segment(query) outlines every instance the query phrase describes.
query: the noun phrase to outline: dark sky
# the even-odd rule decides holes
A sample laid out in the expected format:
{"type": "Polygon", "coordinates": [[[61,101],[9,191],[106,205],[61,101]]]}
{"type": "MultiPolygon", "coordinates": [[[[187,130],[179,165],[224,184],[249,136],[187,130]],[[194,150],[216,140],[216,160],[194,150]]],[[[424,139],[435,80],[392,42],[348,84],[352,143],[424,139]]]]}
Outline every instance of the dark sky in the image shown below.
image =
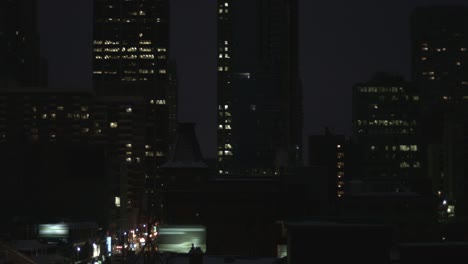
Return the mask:
{"type": "MultiPolygon", "coordinates": [[[[402,74],[408,79],[410,75],[410,41],[409,18],[411,10],[417,6],[444,4],[465,4],[464,0],[332,0],[324,1],[300,0],[300,55],[300,66],[304,90],[304,136],[321,132],[324,126],[329,126],[339,133],[351,134],[351,89],[354,83],[367,81],[375,71],[388,71],[402,74]]],[[[171,0],[172,46],[171,55],[178,63],[179,89],[179,121],[196,122],[198,135],[204,155],[208,157],[215,157],[216,127],[216,0],[171,0]]],[[[49,59],[49,83],[51,87],[67,89],[91,90],[92,0],[39,0],[39,31],[41,35],[42,54],[49,59]]]]}

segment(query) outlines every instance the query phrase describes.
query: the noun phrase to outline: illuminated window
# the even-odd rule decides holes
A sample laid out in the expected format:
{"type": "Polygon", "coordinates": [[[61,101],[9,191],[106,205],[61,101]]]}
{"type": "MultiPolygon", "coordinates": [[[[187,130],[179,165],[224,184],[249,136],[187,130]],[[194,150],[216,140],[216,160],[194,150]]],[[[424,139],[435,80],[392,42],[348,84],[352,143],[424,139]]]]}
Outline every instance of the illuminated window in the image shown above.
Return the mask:
{"type": "Polygon", "coordinates": [[[132,144],[130,143],[129,143],[125,145],[127,148],[132,148],[132,144]]]}
{"type": "Polygon", "coordinates": [[[132,160],[130,157],[127,157],[126,160],[126,162],[130,163],[132,160]]]}
{"type": "Polygon", "coordinates": [[[408,162],[401,162],[400,164],[400,168],[409,168],[410,166],[408,162]]]}
{"type": "Polygon", "coordinates": [[[132,108],[128,107],[130,108],[126,108],[126,113],[132,113],[132,108]]]}
{"type": "Polygon", "coordinates": [[[400,145],[399,147],[400,151],[404,151],[405,152],[410,151],[410,146],[404,145],[400,145]]]}
{"type": "Polygon", "coordinates": [[[115,205],[116,207],[120,207],[121,205],[121,201],[120,197],[115,197],[115,205]]]}
{"type": "Polygon", "coordinates": [[[118,127],[118,123],[116,122],[111,122],[110,124],[110,128],[117,128],[118,127]]]}

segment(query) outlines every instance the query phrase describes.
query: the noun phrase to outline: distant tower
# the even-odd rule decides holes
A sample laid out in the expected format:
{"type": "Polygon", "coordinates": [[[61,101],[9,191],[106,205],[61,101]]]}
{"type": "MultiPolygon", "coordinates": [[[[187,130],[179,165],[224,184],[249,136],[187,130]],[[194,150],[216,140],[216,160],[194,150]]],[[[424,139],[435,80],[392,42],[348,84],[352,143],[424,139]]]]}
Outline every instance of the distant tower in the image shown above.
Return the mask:
{"type": "Polygon", "coordinates": [[[147,199],[141,198],[144,194],[144,188],[153,188],[155,180],[158,176],[159,167],[166,162],[174,139],[177,119],[177,82],[175,68],[169,62],[169,46],[170,0],[94,0],[93,80],[94,89],[97,95],[104,98],[102,108],[106,110],[105,115],[124,119],[119,122],[113,122],[116,131],[121,127],[123,134],[113,134],[118,145],[113,147],[113,151],[124,150],[125,158],[118,157],[118,163],[125,163],[128,168],[128,178],[124,170],[115,172],[124,184],[120,184],[121,201],[127,205],[122,196],[127,193],[126,186],[135,189],[128,192],[128,200],[133,207],[139,209],[140,217],[147,217],[151,216],[150,208],[141,205],[147,199]],[[130,124],[126,119],[140,120],[143,124],[130,129],[124,129],[122,125],[130,124]],[[124,110],[125,114],[120,114],[118,110],[124,110]],[[113,111],[108,111],[114,107],[118,108],[113,111]],[[140,109],[138,102],[143,102],[140,109]]]}
{"type": "Polygon", "coordinates": [[[425,192],[427,187],[423,171],[424,146],[421,137],[419,107],[420,109],[420,96],[415,90],[411,83],[405,82],[402,77],[382,73],[376,75],[368,82],[355,85],[353,91],[353,139],[360,146],[360,150],[356,154],[361,161],[360,167],[361,171],[357,173],[356,178],[361,177],[370,192],[425,192]]]}
{"type": "Polygon", "coordinates": [[[218,144],[218,166],[220,174],[274,175],[301,164],[302,154],[302,98],[298,67],[298,5],[296,0],[218,0],[218,44],[218,122],[217,126],[218,144]]]}
{"type": "Polygon", "coordinates": [[[167,75],[168,69],[169,33],[169,0],[135,1],[113,0],[95,0],[94,12],[93,78],[96,91],[98,95],[142,95],[159,99],[165,99],[168,87],[167,75]]]}
{"type": "Polygon", "coordinates": [[[146,151],[156,154],[154,159],[158,160],[157,164],[162,164],[167,158],[170,144],[173,140],[176,123],[176,106],[177,102],[175,73],[171,72],[169,62],[169,0],[132,1],[118,0],[95,0],[94,11],[93,73],[93,82],[96,93],[101,96],[138,96],[143,97],[146,103],[146,151]]]}
{"type": "Polygon", "coordinates": [[[432,179],[433,193],[439,197],[442,215],[449,217],[459,216],[466,217],[468,213],[468,204],[467,200],[468,188],[466,177],[468,154],[468,139],[467,135],[468,127],[468,8],[464,6],[435,6],[415,9],[412,15],[412,71],[414,80],[421,89],[423,108],[423,136],[428,146],[428,175],[432,179]]]}
{"type": "Polygon", "coordinates": [[[444,96],[460,96],[467,95],[468,83],[468,8],[459,6],[455,7],[424,7],[415,9],[412,15],[412,36],[412,72],[414,81],[421,85],[422,91],[431,101],[442,102],[444,96]]]}
{"type": "Polygon", "coordinates": [[[41,58],[39,38],[37,30],[37,4],[35,0],[4,0],[0,4],[0,88],[23,86],[45,86],[47,82],[47,65],[45,59],[41,58]]]}

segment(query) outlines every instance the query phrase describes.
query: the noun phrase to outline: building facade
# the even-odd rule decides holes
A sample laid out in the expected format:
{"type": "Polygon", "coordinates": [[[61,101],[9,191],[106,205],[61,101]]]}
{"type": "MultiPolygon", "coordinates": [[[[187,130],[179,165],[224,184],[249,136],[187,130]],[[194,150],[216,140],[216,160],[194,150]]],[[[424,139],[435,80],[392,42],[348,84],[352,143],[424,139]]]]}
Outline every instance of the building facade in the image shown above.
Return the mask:
{"type": "Polygon", "coordinates": [[[43,146],[50,148],[66,149],[76,145],[86,146],[90,149],[99,148],[105,152],[105,159],[106,175],[101,175],[106,181],[108,190],[102,190],[109,194],[106,205],[110,210],[108,220],[118,222],[119,226],[136,225],[138,218],[142,212],[142,200],[148,168],[148,163],[152,164],[155,157],[160,154],[152,150],[150,146],[145,144],[146,120],[146,109],[145,100],[140,97],[97,97],[90,92],[36,91],[32,89],[24,90],[18,89],[0,91],[0,148],[15,155],[28,149],[43,146]],[[120,200],[119,204],[115,204],[115,200],[120,200]]]}
{"type": "Polygon", "coordinates": [[[402,77],[383,74],[376,74],[371,81],[355,85],[353,92],[353,139],[359,147],[360,157],[362,158],[356,178],[361,178],[369,189],[366,191],[381,192],[424,192],[427,187],[423,176],[424,148],[421,141],[421,135],[419,113],[420,96],[414,89],[410,83],[404,81],[402,77]]]}
{"type": "MultiPolygon", "coordinates": [[[[144,123],[142,129],[136,134],[128,130],[129,140],[120,140],[115,148],[123,151],[126,155],[120,156],[116,164],[116,178],[121,178],[131,174],[138,175],[133,177],[138,181],[128,181],[128,188],[135,188],[139,190],[130,192],[143,203],[143,194],[148,184],[152,185],[158,175],[159,166],[166,162],[174,139],[177,121],[177,84],[175,64],[169,61],[169,46],[170,0],[135,1],[119,0],[94,0],[93,78],[94,90],[101,97],[108,102],[117,99],[114,106],[129,105],[126,111],[133,112],[131,107],[133,98],[138,98],[140,108],[136,109],[139,113],[134,114],[144,123]]],[[[123,196],[115,196],[119,201],[123,220],[127,217],[124,208],[134,198],[128,197],[126,202],[123,196]]],[[[150,213],[146,203],[137,215],[147,217],[150,213]]],[[[115,131],[120,129],[121,124],[114,121],[115,131]]],[[[114,103],[105,103],[101,106],[113,107],[114,103]]],[[[108,114],[113,111],[103,111],[108,114]]],[[[114,115],[121,115],[118,111],[114,115]]]]}
{"type": "Polygon", "coordinates": [[[291,0],[286,1],[282,0],[267,1],[261,0],[245,1],[218,0],[218,34],[217,39],[218,55],[218,134],[218,162],[219,174],[268,175],[276,175],[294,167],[301,163],[302,155],[302,99],[298,68],[298,18],[297,1],[291,0]]]}
{"type": "Polygon", "coordinates": [[[156,162],[152,169],[158,164],[162,164],[167,157],[176,125],[176,99],[175,74],[170,73],[170,69],[175,69],[169,65],[169,0],[138,1],[108,0],[96,0],[94,7],[93,75],[94,89],[99,96],[139,96],[145,99],[146,115],[146,145],[149,145],[151,150],[160,154],[154,158],[156,162]]]}
{"type": "Polygon", "coordinates": [[[328,188],[329,190],[329,196],[328,200],[332,202],[336,202],[336,200],[342,198],[345,194],[346,183],[348,174],[346,170],[348,163],[346,159],[349,153],[347,150],[347,144],[345,136],[332,133],[330,130],[326,129],[324,135],[315,135],[309,136],[309,166],[317,166],[326,168],[328,188]]]}
{"type": "Polygon", "coordinates": [[[412,15],[411,25],[412,35],[412,73],[414,81],[420,89],[422,97],[423,137],[428,147],[428,174],[432,181],[433,193],[439,197],[440,214],[443,219],[451,218],[457,215],[466,215],[468,211],[466,202],[466,178],[465,174],[468,159],[467,150],[467,136],[463,133],[466,129],[468,94],[468,8],[461,6],[440,6],[438,7],[427,7],[415,9],[412,15]]]}

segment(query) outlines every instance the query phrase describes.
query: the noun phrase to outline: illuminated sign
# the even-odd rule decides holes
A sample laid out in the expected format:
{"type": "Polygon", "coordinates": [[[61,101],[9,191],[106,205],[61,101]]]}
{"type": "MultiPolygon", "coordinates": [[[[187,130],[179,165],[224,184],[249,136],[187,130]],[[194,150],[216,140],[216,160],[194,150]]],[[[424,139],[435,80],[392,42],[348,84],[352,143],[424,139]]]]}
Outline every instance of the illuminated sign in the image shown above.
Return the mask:
{"type": "Polygon", "coordinates": [[[160,226],[158,231],[159,243],[159,251],[162,252],[188,253],[192,247],[192,243],[195,247],[200,247],[203,252],[206,252],[206,228],[203,226],[160,226]]]}
{"type": "Polygon", "coordinates": [[[46,224],[42,225],[39,225],[39,237],[46,238],[61,238],[68,237],[69,231],[69,229],[68,225],[64,224],[46,224]]]}
{"type": "Polygon", "coordinates": [[[107,251],[109,255],[110,256],[112,252],[112,241],[111,237],[106,237],[107,251]]]}

